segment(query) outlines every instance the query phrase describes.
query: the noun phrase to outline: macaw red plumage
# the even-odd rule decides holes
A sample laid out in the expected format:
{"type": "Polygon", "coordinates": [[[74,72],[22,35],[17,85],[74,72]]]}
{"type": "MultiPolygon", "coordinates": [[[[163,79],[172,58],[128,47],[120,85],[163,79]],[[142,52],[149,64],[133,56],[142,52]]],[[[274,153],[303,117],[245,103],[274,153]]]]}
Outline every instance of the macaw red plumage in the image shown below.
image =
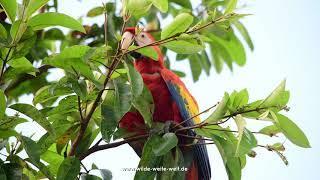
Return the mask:
{"type": "MultiPolygon", "coordinates": [[[[158,46],[152,46],[158,55],[158,60],[156,61],[148,57],[137,54],[132,54],[135,58],[134,65],[136,69],[141,75],[145,84],[150,91],[153,97],[155,107],[153,117],[153,121],[160,122],[173,121],[177,124],[198,114],[198,106],[195,100],[178,76],[164,66],[164,59],[160,49],[158,46]]],[[[209,180],[211,177],[211,171],[206,146],[202,144],[203,145],[197,145],[191,146],[191,151],[186,149],[182,149],[183,154],[188,152],[192,152],[193,160],[186,175],[186,180],[209,180]]],[[[122,46],[126,48],[134,42],[139,46],[149,44],[155,41],[152,35],[144,31],[137,33],[136,32],[135,28],[126,28],[125,32],[123,36],[122,46]]],[[[144,125],[143,117],[137,112],[128,112],[121,120],[119,126],[126,129],[131,132],[140,131],[144,125]]],[[[134,148],[138,155],[141,155],[143,144],[143,142],[137,142],[129,144],[134,148]]],[[[186,126],[191,126],[195,123],[199,123],[201,119],[197,116],[191,121],[187,121],[181,125],[186,126]]],[[[196,136],[195,132],[190,130],[187,135],[196,136]]]]}

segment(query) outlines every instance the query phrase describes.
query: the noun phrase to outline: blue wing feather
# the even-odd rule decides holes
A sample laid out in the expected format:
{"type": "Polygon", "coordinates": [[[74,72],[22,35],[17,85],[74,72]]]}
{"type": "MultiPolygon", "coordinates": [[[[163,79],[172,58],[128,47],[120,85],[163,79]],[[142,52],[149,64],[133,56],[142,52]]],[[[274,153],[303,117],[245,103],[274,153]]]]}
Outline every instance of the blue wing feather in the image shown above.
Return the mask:
{"type": "MultiPolygon", "coordinates": [[[[210,180],[211,178],[211,170],[208,156],[207,149],[205,145],[203,145],[204,142],[205,141],[201,140],[197,143],[200,145],[194,145],[193,148],[193,152],[195,159],[197,163],[200,179],[205,180],[210,180]]],[[[185,97],[181,94],[181,90],[179,86],[175,84],[170,80],[164,78],[166,77],[162,76],[164,79],[170,92],[172,99],[174,100],[178,107],[181,115],[184,120],[191,118],[193,115],[190,113],[192,112],[190,108],[188,108],[188,102],[185,97]]],[[[191,126],[195,125],[193,120],[188,120],[190,121],[186,121],[183,125],[189,127],[187,126],[191,126]]],[[[192,130],[191,130],[187,133],[192,136],[196,136],[196,133],[192,130]]],[[[186,89],[181,89],[184,90],[186,89]]]]}

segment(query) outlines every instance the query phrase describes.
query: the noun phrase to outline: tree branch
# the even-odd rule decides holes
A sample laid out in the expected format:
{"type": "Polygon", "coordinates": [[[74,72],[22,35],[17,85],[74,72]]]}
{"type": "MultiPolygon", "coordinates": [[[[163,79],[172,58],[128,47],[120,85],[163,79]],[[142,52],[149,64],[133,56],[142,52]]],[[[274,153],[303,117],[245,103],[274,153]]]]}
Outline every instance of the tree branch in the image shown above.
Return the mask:
{"type": "MultiPolygon", "coordinates": [[[[111,65],[105,80],[103,84],[103,90],[99,91],[99,92],[94,102],[93,103],[92,107],[89,111],[87,115],[81,123],[80,125],[80,129],[77,135],[72,144],[70,151],[68,155],[72,157],[75,153],[77,147],[82,139],[93,114],[98,106],[100,102],[105,88],[107,84],[111,78],[111,76],[116,68],[118,64],[123,56],[123,55],[118,58],[119,53],[120,55],[121,49],[121,42],[122,41],[118,42],[118,46],[117,48],[115,57],[114,57],[111,65]]],[[[124,21],[121,31],[121,36],[123,33],[125,28],[128,21],[128,20],[125,16],[124,19],[123,17],[124,21]]]]}
{"type": "Polygon", "coordinates": [[[87,150],[87,151],[79,156],[79,159],[82,160],[91,154],[96,152],[99,151],[116,147],[120,146],[127,143],[140,140],[149,137],[149,134],[145,134],[143,135],[139,135],[124,139],[124,140],[118,142],[110,143],[102,145],[96,145],[87,150]]]}
{"type": "Polygon", "coordinates": [[[214,25],[227,19],[237,14],[233,13],[230,13],[230,14],[225,15],[218,18],[214,20],[213,20],[206,24],[202,26],[198,27],[194,29],[187,29],[186,31],[179,33],[175,34],[164,39],[159,40],[151,43],[147,44],[146,45],[137,47],[131,50],[129,50],[123,53],[123,54],[127,54],[138,50],[143,48],[151,46],[155,46],[167,43],[178,39],[175,39],[180,36],[182,34],[191,34],[195,33],[212,25],[214,25]]]}
{"type": "MultiPolygon", "coordinates": [[[[182,131],[194,129],[201,128],[205,126],[213,125],[217,125],[225,123],[231,118],[237,116],[235,115],[243,114],[251,112],[258,112],[262,110],[264,110],[269,108],[271,107],[260,107],[262,108],[257,108],[241,111],[237,111],[229,115],[224,115],[226,116],[220,117],[222,118],[220,119],[224,121],[220,121],[214,123],[202,122],[198,124],[191,126],[187,127],[183,127],[176,130],[175,133],[182,131]],[[226,120],[223,120],[224,119],[226,120]]],[[[204,113],[205,112],[200,112],[200,113],[196,115],[196,116],[202,113],[204,113]]]]}

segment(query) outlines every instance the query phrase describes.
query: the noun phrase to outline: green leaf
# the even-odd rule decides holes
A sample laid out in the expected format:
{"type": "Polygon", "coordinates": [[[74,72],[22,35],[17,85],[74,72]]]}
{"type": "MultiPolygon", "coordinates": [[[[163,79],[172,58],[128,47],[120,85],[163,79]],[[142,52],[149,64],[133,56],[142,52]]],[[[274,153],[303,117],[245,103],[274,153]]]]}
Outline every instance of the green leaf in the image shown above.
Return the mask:
{"type": "Polygon", "coordinates": [[[27,19],[29,17],[35,12],[46,4],[47,4],[49,0],[29,0],[29,3],[25,11],[26,11],[26,15],[27,19]]]}
{"type": "Polygon", "coordinates": [[[281,130],[284,135],[294,144],[301,147],[305,148],[309,148],[311,147],[309,142],[306,136],[300,128],[292,121],[287,117],[283,115],[279,114],[276,114],[276,120],[275,118],[276,123],[275,123],[281,130]]]}
{"type": "Polygon", "coordinates": [[[63,141],[69,141],[72,132],[75,132],[78,127],[78,125],[74,125],[70,122],[68,121],[66,116],[62,114],[62,115],[51,116],[50,121],[54,121],[52,125],[55,130],[56,135],[52,135],[47,133],[42,136],[38,142],[39,145],[41,149],[41,153],[43,153],[48,150],[48,149],[52,144],[56,143],[58,147],[59,144],[66,144],[66,142],[64,143],[63,141]]]}
{"type": "Polygon", "coordinates": [[[110,170],[106,169],[99,169],[101,175],[103,180],[112,180],[112,172],[110,170]]]}
{"type": "Polygon", "coordinates": [[[115,102],[114,106],[116,111],[118,114],[118,119],[120,120],[123,116],[126,113],[130,110],[131,106],[132,94],[131,96],[130,86],[121,81],[117,80],[114,80],[115,92],[115,102]]]}
{"type": "Polygon", "coordinates": [[[245,155],[251,152],[253,148],[257,147],[257,141],[255,137],[248,129],[244,128],[244,129],[241,140],[240,140],[238,149],[237,149],[238,154],[236,154],[240,157],[245,155]]]}
{"type": "Polygon", "coordinates": [[[46,113],[47,116],[55,115],[59,114],[60,115],[66,114],[79,111],[78,110],[78,100],[76,95],[70,95],[72,96],[68,96],[59,101],[59,105],[46,113]]]}
{"type": "Polygon", "coordinates": [[[239,108],[247,104],[249,99],[249,95],[247,89],[244,89],[240,91],[241,92],[236,93],[236,95],[233,100],[233,106],[231,106],[235,109],[239,108]]]}
{"type": "Polygon", "coordinates": [[[82,75],[93,82],[98,86],[100,87],[101,86],[97,80],[96,80],[90,67],[88,62],[85,60],[85,56],[90,49],[92,49],[88,46],[80,45],[76,45],[71,47],[70,47],[63,50],[60,54],[49,57],[44,59],[44,63],[50,65],[67,70],[67,71],[76,75],[80,74],[82,75]]]}
{"type": "Polygon", "coordinates": [[[38,30],[45,29],[43,28],[54,26],[60,26],[72,29],[72,30],[76,30],[81,32],[86,33],[86,32],[82,25],[76,20],[71,17],[64,14],[51,12],[47,12],[49,13],[42,13],[37,15],[33,17],[28,21],[28,25],[32,27],[34,31],[38,30]]]}
{"type": "Polygon", "coordinates": [[[125,10],[130,14],[128,15],[132,15],[138,18],[148,13],[148,12],[152,5],[152,2],[149,0],[126,0],[123,2],[126,2],[124,6],[125,10]]]}
{"type": "Polygon", "coordinates": [[[99,169],[97,165],[94,163],[92,163],[91,169],[94,170],[99,169]]]}
{"type": "Polygon", "coordinates": [[[201,51],[204,50],[205,46],[203,45],[201,41],[200,42],[194,39],[189,39],[191,40],[177,40],[173,41],[163,44],[164,46],[173,51],[180,54],[193,54],[201,51]]]}
{"type": "Polygon", "coordinates": [[[4,163],[2,167],[7,177],[7,180],[21,180],[22,178],[22,169],[21,165],[20,165],[16,163],[6,163],[5,165],[4,163]]]}
{"type": "MultiPolygon", "coordinates": [[[[153,47],[146,47],[142,48],[134,51],[137,52],[143,55],[144,56],[149,57],[153,60],[158,61],[159,57],[158,54],[153,47]]],[[[135,46],[133,45],[129,47],[128,50],[133,50],[137,48],[139,46],[135,46]]]]}
{"type": "Polygon", "coordinates": [[[113,134],[118,124],[119,118],[117,114],[119,114],[118,113],[114,107],[115,101],[115,93],[112,91],[108,91],[105,100],[101,106],[101,114],[102,118],[101,123],[101,133],[104,140],[108,142],[110,141],[113,134]]]}
{"type": "MultiPolygon", "coordinates": [[[[161,137],[155,135],[150,137],[149,137],[143,148],[142,155],[138,166],[139,168],[143,168],[147,167],[150,168],[154,168],[158,166],[161,162],[161,156],[156,156],[153,151],[153,146],[157,145],[161,140],[161,137]]],[[[141,170],[143,171],[137,171],[135,175],[134,180],[142,180],[140,179],[147,180],[154,180],[156,173],[155,171],[145,171],[141,170]]]]}
{"type": "Polygon", "coordinates": [[[80,171],[80,162],[78,158],[74,157],[67,157],[62,163],[59,168],[57,176],[57,180],[65,180],[76,179],[80,171]]]}
{"type": "Polygon", "coordinates": [[[9,19],[12,23],[15,21],[17,8],[18,6],[16,0],[0,0],[0,3],[2,7],[7,15],[9,19]]]}
{"type": "Polygon", "coordinates": [[[40,161],[40,149],[38,145],[30,138],[29,137],[21,136],[21,141],[23,145],[25,150],[29,157],[32,163],[37,166],[40,161]]]}
{"type": "Polygon", "coordinates": [[[177,146],[178,142],[178,140],[177,136],[173,133],[167,133],[163,135],[162,138],[159,143],[154,145],[152,150],[156,156],[161,156],[166,154],[172,149],[177,146]]]}
{"type": "Polygon", "coordinates": [[[113,81],[115,89],[115,91],[109,91],[105,100],[101,107],[101,114],[103,118],[101,122],[101,131],[103,138],[107,141],[109,141],[117,126],[122,117],[131,109],[131,105],[132,97],[129,85],[120,80],[117,79],[113,81]]]}
{"type": "Polygon", "coordinates": [[[7,35],[8,35],[6,30],[2,24],[0,22],[0,39],[1,41],[5,41],[7,39],[7,35]]]}
{"type": "Polygon", "coordinates": [[[270,147],[275,150],[278,151],[285,151],[285,147],[284,147],[283,143],[276,143],[270,146],[270,147]]]}
{"type": "Polygon", "coordinates": [[[186,77],[186,74],[184,72],[176,70],[172,70],[177,76],[182,77],[180,78],[186,77]]]}
{"type": "Polygon", "coordinates": [[[35,121],[50,133],[53,134],[54,134],[54,129],[53,129],[51,124],[50,123],[44,116],[40,111],[33,106],[28,104],[24,104],[20,103],[22,104],[14,104],[9,107],[10,108],[15,110],[29,117],[35,121]]]}
{"type": "Polygon", "coordinates": [[[14,59],[10,60],[8,63],[11,67],[15,69],[18,73],[28,73],[35,76],[35,72],[39,71],[35,68],[33,66],[29,60],[24,57],[20,57],[22,58],[14,59]]]}
{"type": "Polygon", "coordinates": [[[82,174],[80,177],[81,180],[101,180],[101,178],[97,176],[88,174],[82,174]]]}
{"type": "Polygon", "coordinates": [[[210,45],[210,49],[212,62],[214,65],[215,69],[217,73],[221,73],[221,72],[223,68],[223,60],[221,56],[220,56],[218,52],[220,51],[216,48],[218,46],[211,44],[210,45]]]}
{"type": "Polygon", "coordinates": [[[173,2],[183,7],[188,9],[192,9],[192,5],[190,1],[182,0],[170,0],[170,2],[173,2]]]}
{"type": "Polygon", "coordinates": [[[276,89],[272,91],[272,92],[260,105],[260,107],[275,107],[271,109],[278,109],[278,111],[280,110],[288,103],[290,95],[289,91],[287,91],[285,90],[286,80],[283,80],[276,88],[276,89]]]}
{"type": "Polygon", "coordinates": [[[248,103],[249,97],[249,95],[246,89],[244,89],[239,92],[235,91],[230,95],[228,103],[228,107],[230,112],[235,112],[242,108],[246,107],[248,103]]]}
{"type": "Polygon", "coordinates": [[[273,136],[279,133],[280,132],[282,131],[275,125],[269,125],[271,126],[267,126],[263,128],[259,131],[261,133],[272,137],[273,136]]]}
{"type": "Polygon", "coordinates": [[[27,29],[27,23],[23,22],[21,21],[23,20],[19,20],[15,21],[12,25],[10,30],[10,34],[12,38],[13,42],[12,42],[13,44],[19,42],[22,37],[26,31],[27,29]]]}
{"type": "Polygon", "coordinates": [[[104,8],[100,6],[99,7],[95,7],[90,10],[87,14],[87,17],[95,17],[100,15],[104,13],[104,8]]]}
{"type": "Polygon", "coordinates": [[[37,167],[43,175],[44,175],[50,180],[55,180],[55,178],[53,174],[52,174],[47,166],[41,162],[40,162],[37,167]]]}
{"type": "Polygon", "coordinates": [[[7,176],[6,176],[4,168],[3,167],[2,168],[3,164],[2,160],[0,160],[0,179],[3,180],[7,180],[7,176]]]}
{"type": "Polygon", "coordinates": [[[236,115],[234,119],[238,128],[238,141],[237,145],[236,152],[235,151],[236,156],[239,156],[239,149],[240,143],[242,139],[243,133],[246,125],[246,121],[245,120],[241,115],[236,115]]]}
{"type": "Polygon", "coordinates": [[[0,133],[0,138],[5,139],[6,139],[13,136],[18,136],[19,134],[14,130],[1,130],[0,133]]]}
{"type": "Polygon", "coordinates": [[[193,79],[194,82],[198,81],[202,71],[201,63],[201,59],[199,55],[200,54],[194,54],[189,57],[189,61],[191,70],[193,79]]]}
{"type": "Polygon", "coordinates": [[[26,122],[29,122],[25,119],[14,116],[10,117],[6,116],[2,119],[0,119],[0,129],[3,130],[14,129],[16,125],[26,122]]]}
{"type": "Polygon", "coordinates": [[[204,51],[202,51],[201,56],[201,63],[202,67],[207,75],[208,75],[209,77],[210,73],[211,64],[207,53],[204,49],[204,51]]]}
{"type": "Polygon", "coordinates": [[[41,88],[35,93],[33,101],[33,104],[36,105],[39,103],[42,104],[46,104],[48,102],[54,101],[59,97],[65,95],[71,94],[73,92],[66,88],[62,88],[51,90],[53,89],[52,86],[48,85],[50,86],[45,86],[41,88]]]}
{"type": "Polygon", "coordinates": [[[0,123],[1,121],[4,117],[6,108],[6,98],[4,93],[0,88],[0,123]]]}
{"type": "Polygon", "coordinates": [[[223,98],[219,103],[216,109],[215,110],[205,121],[209,123],[213,123],[218,121],[221,120],[226,113],[228,109],[227,106],[229,100],[229,96],[226,92],[223,98]]]}
{"type": "MultiPolygon", "coordinates": [[[[27,55],[34,46],[37,39],[37,37],[31,29],[30,27],[27,27],[26,31],[22,31],[24,30],[23,27],[21,28],[19,28],[18,33],[15,40],[16,44],[18,42],[18,43],[14,49],[11,59],[15,59],[23,57],[27,55]],[[21,37],[21,38],[18,37],[22,36],[21,37]],[[17,41],[19,40],[19,42],[17,41]]],[[[15,43],[13,42],[12,42],[13,44],[15,43]]],[[[23,25],[25,25],[24,23],[23,25]]]]}
{"type": "Polygon", "coordinates": [[[161,33],[161,39],[164,39],[172,36],[186,31],[192,23],[193,21],[193,16],[187,13],[182,13],[180,14],[174,18],[174,19],[170,24],[163,28],[162,32],[161,33]]]}
{"type": "MultiPolygon", "coordinates": [[[[171,169],[169,168],[175,169],[178,167],[184,167],[187,162],[185,163],[184,164],[184,159],[182,153],[178,147],[176,147],[175,150],[175,152],[170,152],[166,154],[163,156],[162,167],[169,169],[171,169]]],[[[157,179],[164,180],[169,180],[167,179],[174,180],[185,180],[185,175],[186,173],[182,171],[162,171],[158,173],[157,179]]]]}
{"type": "Polygon", "coordinates": [[[153,115],[154,109],[154,104],[152,95],[148,88],[145,85],[142,92],[142,94],[138,97],[134,97],[132,102],[133,106],[137,109],[142,116],[144,120],[145,124],[146,124],[150,127],[151,127],[153,115]]]}
{"type": "Polygon", "coordinates": [[[144,87],[144,83],[142,78],[140,74],[131,64],[125,63],[125,66],[127,70],[128,79],[131,85],[131,90],[134,97],[138,97],[140,96],[142,92],[144,87]]]}
{"type": "Polygon", "coordinates": [[[159,9],[162,13],[164,13],[168,11],[168,0],[152,0],[153,5],[159,9]]]}
{"type": "Polygon", "coordinates": [[[240,33],[248,45],[249,47],[252,51],[254,50],[254,46],[251,38],[249,34],[249,33],[244,25],[239,21],[234,21],[233,23],[240,33]]]}
{"type": "Polygon", "coordinates": [[[246,61],[246,55],[245,50],[240,40],[233,34],[229,34],[230,37],[227,39],[223,39],[222,37],[214,35],[215,34],[210,34],[209,36],[211,40],[223,50],[222,52],[225,52],[228,58],[224,58],[225,61],[229,60],[232,61],[236,62],[239,66],[241,66],[245,65],[246,61]]]}
{"type": "Polygon", "coordinates": [[[224,139],[218,136],[213,136],[212,138],[214,141],[219,151],[224,163],[229,179],[230,180],[241,180],[241,161],[239,157],[234,157],[234,145],[230,139],[224,139]]]}
{"type": "Polygon", "coordinates": [[[226,8],[224,14],[228,14],[233,12],[237,5],[237,0],[229,0],[228,5],[227,3],[226,8]]]}
{"type": "Polygon", "coordinates": [[[49,163],[48,167],[51,172],[55,174],[59,173],[58,172],[59,167],[64,160],[64,157],[51,150],[49,150],[45,151],[42,155],[41,153],[41,159],[47,162],[48,163],[49,163]]]}

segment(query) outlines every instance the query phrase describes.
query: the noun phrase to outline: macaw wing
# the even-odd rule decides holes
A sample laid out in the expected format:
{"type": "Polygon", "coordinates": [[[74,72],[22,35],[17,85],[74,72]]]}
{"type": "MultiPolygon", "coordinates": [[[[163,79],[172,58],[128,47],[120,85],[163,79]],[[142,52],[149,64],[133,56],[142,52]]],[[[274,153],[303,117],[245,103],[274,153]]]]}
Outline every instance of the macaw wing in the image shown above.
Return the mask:
{"type": "MultiPolygon", "coordinates": [[[[196,123],[200,123],[200,117],[196,116],[199,112],[198,106],[194,98],[189,92],[182,81],[172,71],[165,69],[161,71],[161,75],[165,82],[170,92],[172,98],[177,105],[183,120],[191,119],[181,124],[187,127],[192,126],[196,123]]],[[[194,157],[197,163],[199,174],[203,180],[209,180],[211,177],[211,170],[207,150],[206,146],[202,144],[193,146],[193,151],[194,157]]],[[[192,130],[190,130],[189,135],[196,136],[196,133],[192,130]]],[[[204,141],[200,139],[199,143],[204,143],[204,141]]]]}
{"type": "Polygon", "coordinates": [[[199,111],[197,103],[184,84],[173,72],[166,69],[161,72],[161,75],[165,82],[170,92],[172,98],[178,106],[181,116],[183,120],[190,119],[191,117],[195,117],[190,120],[182,124],[184,126],[191,126],[195,124],[200,123],[200,119],[199,116],[195,116],[199,113],[199,111]]]}

